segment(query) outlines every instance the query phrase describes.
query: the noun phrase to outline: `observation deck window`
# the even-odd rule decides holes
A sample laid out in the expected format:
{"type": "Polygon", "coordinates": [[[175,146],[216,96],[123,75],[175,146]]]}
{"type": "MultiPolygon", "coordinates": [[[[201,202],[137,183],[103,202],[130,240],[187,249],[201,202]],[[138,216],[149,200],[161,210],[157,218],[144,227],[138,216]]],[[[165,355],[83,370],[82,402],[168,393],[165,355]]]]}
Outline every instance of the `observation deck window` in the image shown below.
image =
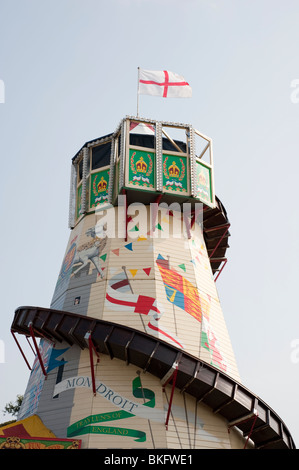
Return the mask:
{"type": "Polygon", "coordinates": [[[92,171],[97,169],[100,168],[110,165],[111,147],[111,141],[99,145],[92,148],[91,163],[91,167],[92,171]]]}
{"type": "Polygon", "coordinates": [[[83,173],[83,159],[82,157],[78,164],[78,185],[82,179],[83,173]]]}
{"type": "Polygon", "coordinates": [[[155,134],[151,135],[137,134],[130,133],[130,145],[135,146],[153,149],[155,148],[155,134]]]}

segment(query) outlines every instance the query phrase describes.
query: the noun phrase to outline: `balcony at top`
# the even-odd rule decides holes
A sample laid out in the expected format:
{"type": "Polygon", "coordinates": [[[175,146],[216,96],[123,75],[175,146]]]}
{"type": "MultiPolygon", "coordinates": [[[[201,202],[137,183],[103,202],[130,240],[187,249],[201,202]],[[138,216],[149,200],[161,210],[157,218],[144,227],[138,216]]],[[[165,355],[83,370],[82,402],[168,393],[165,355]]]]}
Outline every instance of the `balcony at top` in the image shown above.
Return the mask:
{"type": "Polygon", "coordinates": [[[159,200],[169,204],[173,202],[194,204],[200,202],[211,208],[215,207],[217,203],[215,196],[214,186],[212,140],[188,124],[158,121],[143,118],[126,116],[121,122],[115,132],[85,143],[73,158],[72,163],[71,197],[70,202],[70,225],[73,226],[87,213],[117,204],[118,195],[126,193],[128,203],[137,202],[148,204],[159,200]]]}

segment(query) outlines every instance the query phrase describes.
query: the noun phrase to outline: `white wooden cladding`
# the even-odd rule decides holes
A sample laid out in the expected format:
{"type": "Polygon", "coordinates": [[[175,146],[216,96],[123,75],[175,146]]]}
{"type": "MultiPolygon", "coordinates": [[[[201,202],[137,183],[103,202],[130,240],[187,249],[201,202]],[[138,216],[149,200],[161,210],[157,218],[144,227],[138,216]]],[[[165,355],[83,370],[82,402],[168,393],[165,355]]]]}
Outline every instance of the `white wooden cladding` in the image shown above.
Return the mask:
{"type": "MultiPolygon", "coordinates": [[[[129,301],[141,295],[154,299],[158,303],[160,314],[157,325],[180,343],[187,352],[217,366],[219,361],[215,363],[210,352],[203,344],[203,333],[208,328],[215,349],[214,359],[221,356],[221,367],[224,372],[239,380],[239,376],[231,343],[224,319],[201,228],[195,223],[190,240],[184,235],[174,239],[168,231],[175,218],[181,220],[183,216],[179,213],[173,213],[173,217],[167,217],[167,210],[163,209],[153,235],[144,236],[129,230],[135,226],[134,218],[128,225],[128,239],[119,238],[108,238],[104,247],[97,257],[103,270],[103,278],[97,273],[93,262],[89,259],[85,268],[75,276],[71,275],[69,282],[59,294],[55,293],[51,307],[58,308],[129,326],[149,333],[149,315],[138,313],[107,301],[107,291],[109,294],[109,283],[115,275],[122,274],[128,278],[128,292],[121,294],[119,298],[129,301]],[[157,262],[159,255],[169,261],[169,269],[194,287],[200,300],[202,315],[201,321],[170,301],[157,262]],[[76,305],[74,300],[80,296],[80,303],[76,305]],[[170,235],[164,239],[166,232],[170,235]]],[[[80,248],[91,245],[90,231],[98,222],[96,214],[90,214],[71,232],[69,245],[75,242],[80,255],[80,248]]],[[[118,228],[118,208],[111,208],[111,216],[115,217],[116,232],[118,228]]],[[[169,342],[169,338],[151,330],[151,334],[158,334],[159,338],[169,342]]]]}

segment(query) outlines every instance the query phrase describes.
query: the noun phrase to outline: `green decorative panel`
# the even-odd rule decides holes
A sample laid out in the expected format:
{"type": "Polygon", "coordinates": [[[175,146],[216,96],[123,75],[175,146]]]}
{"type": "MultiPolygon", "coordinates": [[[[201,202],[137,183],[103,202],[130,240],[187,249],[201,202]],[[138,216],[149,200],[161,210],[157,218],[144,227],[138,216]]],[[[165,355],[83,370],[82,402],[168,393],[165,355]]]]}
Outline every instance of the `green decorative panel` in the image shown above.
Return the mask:
{"type": "Polygon", "coordinates": [[[16,449],[14,450],[23,449],[41,449],[80,449],[81,445],[81,441],[76,439],[77,440],[69,439],[41,438],[37,437],[35,438],[24,436],[19,437],[14,435],[15,436],[0,437],[0,449],[16,449]]]}
{"type": "Polygon", "coordinates": [[[212,203],[212,194],[211,173],[211,169],[207,167],[199,162],[196,162],[196,197],[201,200],[205,202],[212,203]]]}
{"type": "Polygon", "coordinates": [[[80,212],[82,205],[81,206],[82,192],[82,182],[79,187],[77,189],[76,207],[76,218],[78,219],[80,216],[81,215],[80,212]]]}
{"type": "Polygon", "coordinates": [[[90,208],[94,208],[99,205],[106,204],[108,200],[109,175],[110,171],[111,170],[107,169],[103,170],[91,174],[90,197],[90,208]]]}
{"type": "Polygon", "coordinates": [[[155,152],[142,151],[138,150],[130,149],[129,156],[129,161],[128,184],[133,185],[142,188],[142,189],[146,188],[155,189],[155,152]]]}
{"type": "Polygon", "coordinates": [[[163,190],[169,192],[183,193],[184,194],[188,192],[188,186],[187,173],[188,175],[187,161],[186,157],[182,157],[178,156],[163,154],[163,190]]]}
{"type": "Polygon", "coordinates": [[[89,181],[90,183],[90,179],[89,175],[86,179],[86,198],[87,204],[86,202],[87,206],[88,206],[90,198],[90,188],[89,181]]]}

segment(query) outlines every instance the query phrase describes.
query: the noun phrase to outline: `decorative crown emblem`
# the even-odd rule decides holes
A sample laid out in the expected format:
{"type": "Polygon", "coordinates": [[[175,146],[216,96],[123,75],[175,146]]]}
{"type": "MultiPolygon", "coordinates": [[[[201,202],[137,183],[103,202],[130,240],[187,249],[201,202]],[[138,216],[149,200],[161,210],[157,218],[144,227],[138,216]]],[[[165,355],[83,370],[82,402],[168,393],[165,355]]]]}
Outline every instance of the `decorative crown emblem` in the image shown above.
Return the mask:
{"type": "Polygon", "coordinates": [[[101,179],[98,184],[97,188],[98,192],[101,192],[106,191],[107,187],[107,182],[102,175],[101,179]]]}
{"type": "Polygon", "coordinates": [[[139,160],[136,163],[136,170],[139,172],[146,173],[147,171],[147,165],[145,161],[144,162],[142,155],[139,160]]]}
{"type": "Polygon", "coordinates": [[[171,177],[179,177],[180,171],[180,170],[176,164],[174,160],[172,164],[173,165],[170,165],[168,169],[169,175],[171,177]]]}

